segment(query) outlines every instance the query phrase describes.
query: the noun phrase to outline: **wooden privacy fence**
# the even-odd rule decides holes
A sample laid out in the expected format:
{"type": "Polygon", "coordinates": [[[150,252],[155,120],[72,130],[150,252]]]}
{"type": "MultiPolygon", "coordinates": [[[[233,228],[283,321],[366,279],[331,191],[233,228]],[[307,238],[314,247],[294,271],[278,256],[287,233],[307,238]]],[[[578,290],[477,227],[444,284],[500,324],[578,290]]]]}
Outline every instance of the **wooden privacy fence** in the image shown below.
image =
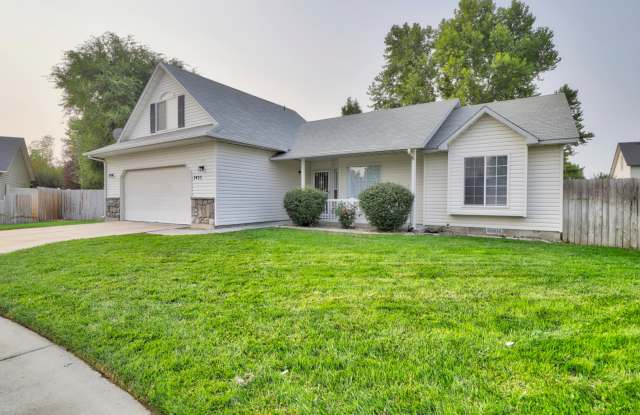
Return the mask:
{"type": "Polygon", "coordinates": [[[611,246],[640,249],[640,210],[639,206],[640,186],[640,179],[591,179],[589,180],[568,180],[564,182],[563,240],[577,244],[611,246]]]}
{"type": "Polygon", "coordinates": [[[100,218],[104,216],[104,190],[68,190],[45,188],[30,189],[26,188],[9,188],[4,198],[0,200],[0,223],[25,223],[41,221],[66,219],[71,220],[83,220],[100,218]]]}

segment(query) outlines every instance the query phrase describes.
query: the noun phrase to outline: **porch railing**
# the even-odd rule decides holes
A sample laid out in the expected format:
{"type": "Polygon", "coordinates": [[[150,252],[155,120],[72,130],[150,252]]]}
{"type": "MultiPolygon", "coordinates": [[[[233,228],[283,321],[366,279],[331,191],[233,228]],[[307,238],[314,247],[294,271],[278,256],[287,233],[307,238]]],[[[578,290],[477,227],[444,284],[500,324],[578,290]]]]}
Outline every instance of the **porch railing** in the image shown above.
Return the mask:
{"type": "Polygon", "coordinates": [[[336,208],[341,204],[343,204],[356,207],[356,216],[355,223],[362,224],[366,224],[367,222],[365,217],[363,213],[359,207],[359,200],[354,198],[350,198],[348,199],[328,199],[325,205],[325,208],[323,212],[320,217],[320,220],[326,222],[338,222],[338,218],[335,213],[336,208]]]}

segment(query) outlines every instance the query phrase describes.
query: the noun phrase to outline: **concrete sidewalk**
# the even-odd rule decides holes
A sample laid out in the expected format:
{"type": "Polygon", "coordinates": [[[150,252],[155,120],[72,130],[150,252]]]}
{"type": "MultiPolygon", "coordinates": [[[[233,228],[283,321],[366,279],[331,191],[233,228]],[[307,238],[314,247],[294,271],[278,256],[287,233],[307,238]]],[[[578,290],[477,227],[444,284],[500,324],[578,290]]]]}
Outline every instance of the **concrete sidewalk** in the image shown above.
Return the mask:
{"type": "Polygon", "coordinates": [[[112,414],[150,414],[148,410],[127,393],[114,385],[82,361],[46,339],[11,321],[0,317],[0,415],[18,414],[69,415],[85,414],[89,415],[112,414]]]}

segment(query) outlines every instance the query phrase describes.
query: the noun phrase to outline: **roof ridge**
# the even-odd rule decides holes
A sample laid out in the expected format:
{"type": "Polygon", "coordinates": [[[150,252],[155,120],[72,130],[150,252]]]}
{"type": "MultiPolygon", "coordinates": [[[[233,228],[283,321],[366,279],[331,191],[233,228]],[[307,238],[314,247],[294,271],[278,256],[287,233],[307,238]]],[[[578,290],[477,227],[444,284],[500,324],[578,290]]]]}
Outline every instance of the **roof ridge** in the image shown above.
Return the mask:
{"type": "Polygon", "coordinates": [[[453,97],[452,99],[441,100],[415,104],[398,107],[390,108],[385,108],[364,112],[356,114],[351,114],[342,116],[338,116],[313,120],[306,121],[305,124],[315,123],[325,121],[341,119],[353,119],[353,117],[360,117],[367,116],[373,114],[395,111],[405,110],[409,108],[413,108],[426,105],[437,104],[446,102],[451,101],[459,101],[453,97]]]}
{"type": "Polygon", "coordinates": [[[487,102],[483,102],[475,104],[462,105],[458,108],[463,108],[478,107],[500,103],[508,103],[518,101],[536,99],[554,96],[557,95],[564,95],[563,93],[557,92],[547,94],[541,94],[528,97],[523,97],[504,100],[496,100],[487,102]]]}

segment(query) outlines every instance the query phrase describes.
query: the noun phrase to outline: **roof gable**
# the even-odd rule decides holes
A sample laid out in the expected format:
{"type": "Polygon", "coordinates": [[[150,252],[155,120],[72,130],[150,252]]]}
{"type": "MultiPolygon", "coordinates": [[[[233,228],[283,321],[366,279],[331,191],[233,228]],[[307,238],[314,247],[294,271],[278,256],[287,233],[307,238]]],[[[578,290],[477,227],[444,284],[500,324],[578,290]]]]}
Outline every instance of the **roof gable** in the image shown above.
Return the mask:
{"type": "Polygon", "coordinates": [[[438,149],[443,150],[448,149],[449,144],[459,137],[470,127],[485,115],[489,116],[518,134],[527,140],[527,144],[535,144],[539,142],[539,139],[535,136],[514,123],[505,117],[497,113],[487,106],[482,106],[474,115],[469,118],[449,135],[446,140],[439,144],[438,149]]]}
{"type": "Polygon", "coordinates": [[[158,64],[148,81],[136,104],[119,137],[118,142],[150,136],[148,113],[149,104],[160,99],[160,95],[164,92],[172,92],[178,95],[186,95],[188,104],[194,102],[202,116],[198,118],[205,118],[204,124],[216,124],[216,120],[206,111],[173,75],[164,65],[158,64]]]}
{"type": "Polygon", "coordinates": [[[20,156],[21,156],[29,174],[31,180],[35,179],[34,175],[24,138],[18,137],[0,137],[0,172],[7,172],[11,167],[14,161],[20,156]]]}
{"type": "Polygon", "coordinates": [[[577,143],[578,133],[564,94],[547,95],[525,98],[459,107],[453,111],[439,130],[427,145],[426,150],[439,150],[441,144],[445,142],[472,118],[481,109],[485,107],[517,127],[537,138],[540,144],[556,142],[561,143],[577,143]]]}
{"type": "Polygon", "coordinates": [[[633,167],[640,166],[640,142],[623,142],[618,144],[619,151],[625,159],[626,164],[633,167]]]}

